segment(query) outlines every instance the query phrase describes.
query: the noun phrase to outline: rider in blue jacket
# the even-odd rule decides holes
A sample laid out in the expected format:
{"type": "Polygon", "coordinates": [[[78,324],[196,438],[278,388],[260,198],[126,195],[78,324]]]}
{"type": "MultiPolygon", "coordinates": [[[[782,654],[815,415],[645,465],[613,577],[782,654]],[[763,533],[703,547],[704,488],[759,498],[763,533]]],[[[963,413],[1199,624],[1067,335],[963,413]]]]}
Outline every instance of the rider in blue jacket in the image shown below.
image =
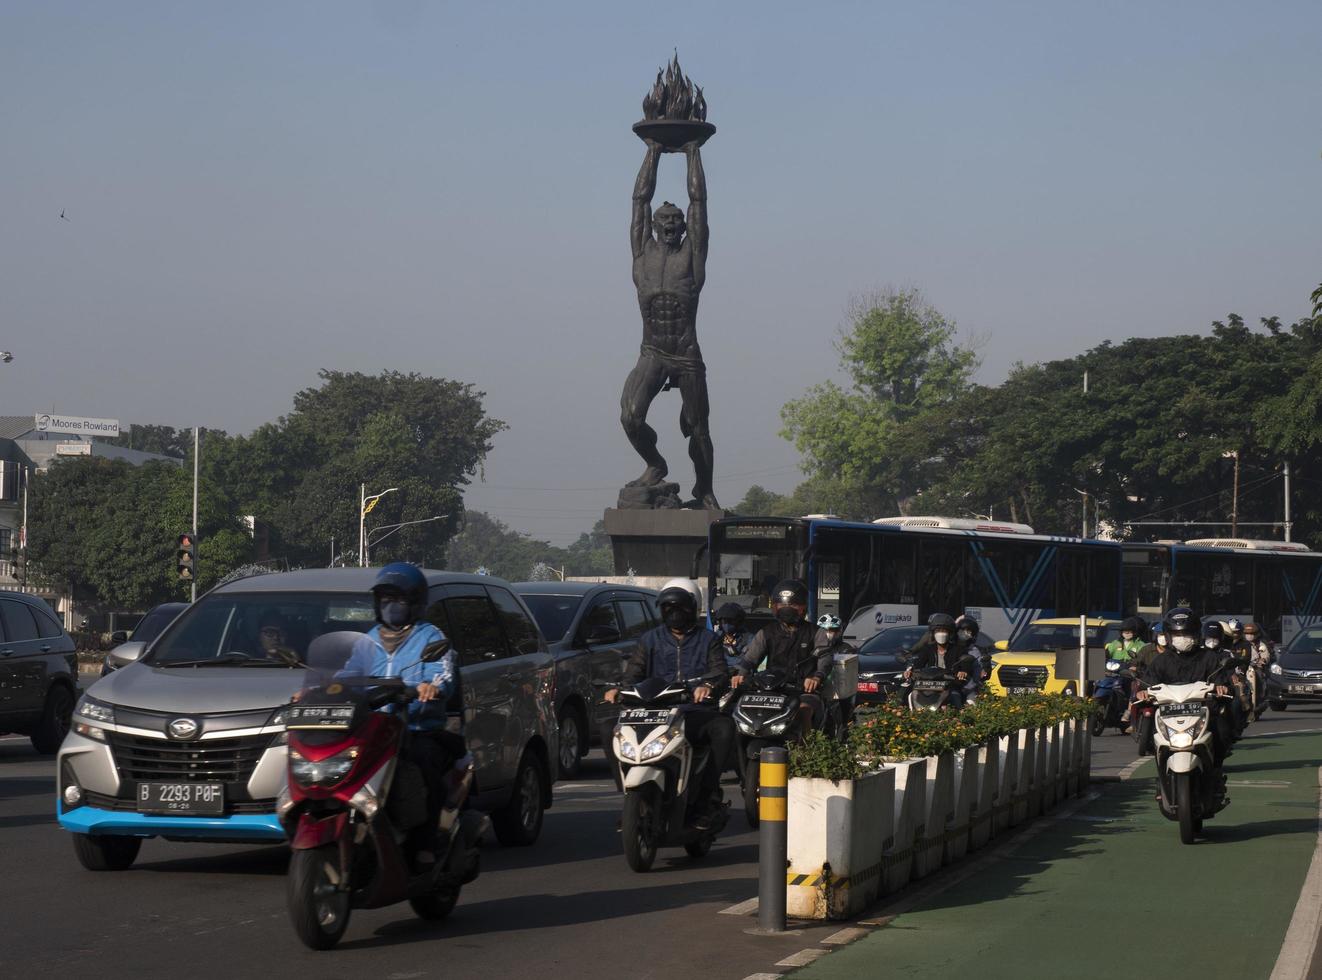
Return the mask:
{"type": "Polygon", "coordinates": [[[455,735],[446,735],[447,704],[456,687],[456,656],[441,630],[424,619],[428,587],[423,573],[413,564],[398,562],[383,566],[372,588],[377,624],[356,642],[348,661],[337,677],[396,677],[417,688],[418,698],[407,706],[409,734],[403,750],[403,758],[419,766],[426,788],[427,821],[409,830],[407,845],[417,865],[433,864],[432,839],[445,794],[444,779],[446,771],[463,752],[454,745],[455,735]]]}

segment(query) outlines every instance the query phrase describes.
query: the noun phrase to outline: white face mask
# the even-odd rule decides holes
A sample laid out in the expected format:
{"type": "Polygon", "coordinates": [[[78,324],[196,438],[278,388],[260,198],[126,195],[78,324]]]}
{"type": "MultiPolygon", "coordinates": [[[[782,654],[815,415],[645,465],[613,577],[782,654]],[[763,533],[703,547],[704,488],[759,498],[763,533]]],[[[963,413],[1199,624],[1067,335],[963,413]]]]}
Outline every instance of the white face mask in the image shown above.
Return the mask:
{"type": "Polygon", "coordinates": [[[934,631],[933,636],[934,642],[939,645],[947,645],[950,635],[948,631],[934,631]]]}
{"type": "Polygon", "coordinates": [[[1167,640],[1165,634],[1159,634],[1156,639],[1156,642],[1159,647],[1165,647],[1167,644],[1167,640]]]}
{"type": "Polygon", "coordinates": [[[1218,648],[1220,644],[1220,640],[1215,638],[1209,638],[1205,640],[1205,646],[1211,649],[1215,649],[1218,648]]]}
{"type": "Polygon", "coordinates": [[[1170,642],[1174,649],[1180,652],[1187,652],[1193,649],[1197,642],[1195,638],[1191,636],[1180,635],[1172,638],[1170,642]]]}

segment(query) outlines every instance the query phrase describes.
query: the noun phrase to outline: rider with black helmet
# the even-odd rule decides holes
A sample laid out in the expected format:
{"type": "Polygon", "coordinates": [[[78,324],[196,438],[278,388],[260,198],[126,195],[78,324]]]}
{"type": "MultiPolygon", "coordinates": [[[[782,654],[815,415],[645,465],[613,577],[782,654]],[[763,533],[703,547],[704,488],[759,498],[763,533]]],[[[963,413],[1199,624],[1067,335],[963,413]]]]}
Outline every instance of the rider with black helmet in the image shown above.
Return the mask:
{"type": "Polygon", "coordinates": [[[461,737],[446,732],[447,714],[446,705],[457,683],[455,653],[439,628],[424,619],[428,587],[423,573],[411,563],[395,562],[382,567],[371,589],[377,624],[355,643],[349,660],[337,677],[396,677],[417,688],[417,699],[407,706],[409,735],[401,755],[420,769],[426,792],[427,819],[410,830],[406,844],[416,864],[424,866],[435,862],[431,848],[433,833],[445,796],[444,779],[447,769],[462,754],[461,737]]]}
{"type": "MultiPolygon", "coordinates": [[[[908,664],[905,671],[906,680],[910,677],[914,669],[937,667],[953,672],[958,680],[966,683],[976,675],[980,676],[981,666],[960,647],[956,634],[956,620],[946,613],[936,613],[929,617],[927,631],[910,652],[908,664]]],[[[963,700],[963,690],[957,695],[963,700]]]]}
{"type": "Polygon", "coordinates": [[[831,668],[831,654],[817,645],[818,628],[806,619],[808,599],[807,586],[796,580],[785,580],[777,584],[771,596],[771,607],[777,619],[753,636],[731,683],[737,687],[742,679],[760,668],[779,674],[793,682],[801,684],[804,695],[801,699],[799,724],[801,734],[811,730],[816,720],[825,717],[820,698],[815,693],[831,668]]]}
{"type": "Polygon", "coordinates": [[[727,665],[732,671],[736,669],[753,636],[746,628],[746,612],[741,604],[734,602],[727,602],[717,609],[714,619],[717,627],[717,634],[721,638],[727,665]]]}
{"type": "MultiPolygon", "coordinates": [[[[1149,687],[1161,684],[1184,684],[1207,682],[1227,663],[1228,655],[1218,647],[1209,647],[1204,643],[1202,627],[1198,619],[1188,607],[1177,607],[1165,613],[1163,631],[1167,638],[1166,651],[1153,658],[1144,675],[1144,682],[1149,687]]],[[[1217,710],[1212,713],[1215,748],[1215,763],[1219,766],[1230,744],[1229,720],[1224,711],[1217,710]]],[[[1230,688],[1223,677],[1216,684],[1216,694],[1228,695],[1230,688]]]]}

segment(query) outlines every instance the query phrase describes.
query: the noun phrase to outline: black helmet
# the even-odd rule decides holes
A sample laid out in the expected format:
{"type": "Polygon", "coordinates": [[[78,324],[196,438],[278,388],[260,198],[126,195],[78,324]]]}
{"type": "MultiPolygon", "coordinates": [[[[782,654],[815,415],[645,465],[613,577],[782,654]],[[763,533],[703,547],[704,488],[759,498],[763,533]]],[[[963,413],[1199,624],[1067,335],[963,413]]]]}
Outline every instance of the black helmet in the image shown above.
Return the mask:
{"type": "Polygon", "coordinates": [[[796,605],[807,606],[808,600],[808,591],[806,585],[800,581],[787,579],[777,583],[770,600],[772,605],[796,605]]]}
{"type": "Polygon", "coordinates": [[[737,625],[741,625],[745,622],[746,614],[743,606],[735,602],[728,602],[719,607],[714,618],[717,622],[724,621],[732,622],[737,625]]]}
{"type": "Polygon", "coordinates": [[[1123,621],[1120,628],[1122,632],[1131,632],[1138,636],[1142,634],[1145,626],[1144,621],[1136,617],[1129,617],[1123,621]]]}
{"type": "Polygon", "coordinates": [[[1169,647],[1178,653],[1189,653],[1198,646],[1201,633],[1201,624],[1189,607],[1176,607],[1166,613],[1163,625],[1169,647]]]}
{"type": "Polygon", "coordinates": [[[930,630],[934,630],[938,628],[943,628],[954,631],[956,624],[955,619],[948,614],[942,613],[935,613],[930,616],[927,625],[930,630]]]}
{"type": "Polygon", "coordinates": [[[1225,631],[1221,622],[1212,620],[1205,623],[1202,628],[1202,636],[1205,641],[1210,640],[1215,640],[1218,644],[1225,639],[1225,631]]]}
{"type": "Polygon", "coordinates": [[[382,594],[388,592],[402,594],[410,606],[410,621],[415,621],[424,615],[427,596],[427,584],[425,576],[417,566],[406,562],[394,562],[384,566],[379,572],[371,589],[374,599],[374,608],[378,622],[384,622],[381,618],[382,594]]]}

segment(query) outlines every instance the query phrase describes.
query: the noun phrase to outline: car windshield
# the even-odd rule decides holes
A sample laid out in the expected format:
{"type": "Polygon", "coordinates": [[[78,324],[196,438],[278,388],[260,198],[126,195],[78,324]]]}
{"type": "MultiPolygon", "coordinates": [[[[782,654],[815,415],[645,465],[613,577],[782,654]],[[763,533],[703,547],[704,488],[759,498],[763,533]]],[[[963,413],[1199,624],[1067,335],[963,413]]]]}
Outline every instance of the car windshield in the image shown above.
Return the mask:
{"type": "Polygon", "coordinates": [[[912,649],[926,632],[926,628],[921,626],[908,626],[886,629],[867,640],[858,650],[860,656],[865,655],[898,654],[912,649]]]}
{"type": "Polygon", "coordinates": [[[1282,653],[1287,654],[1310,654],[1322,652],[1322,628],[1314,627],[1304,630],[1296,635],[1282,653]]]}
{"type": "MultiPolygon", "coordinates": [[[[1061,624],[1033,623],[1021,634],[1011,642],[1008,649],[1013,652],[1037,652],[1067,649],[1077,649],[1079,645],[1079,627],[1077,623],[1061,624]]],[[[1089,626],[1086,633],[1087,645],[1094,648],[1102,646],[1119,637],[1118,625],[1101,626],[1089,626]]]]}
{"type": "Polygon", "coordinates": [[[566,634],[582,601],[582,596],[536,594],[521,594],[548,643],[556,642],[566,634]]]}
{"type": "Polygon", "coordinates": [[[170,604],[163,606],[159,606],[149,612],[137,625],[130,636],[130,640],[137,642],[149,643],[157,637],[182,610],[185,606],[170,604]]]}
{"type": "Polygon", "coordinates": [[[294,667],[306,662],[308,647],[314,638],[327,633],[348,630],[364,632],[376,624],[371,596],[328,592],[215,593],[198,601],[169,626],[151,651],[146,661],[157,667],[225,665],[294,667]]]}

